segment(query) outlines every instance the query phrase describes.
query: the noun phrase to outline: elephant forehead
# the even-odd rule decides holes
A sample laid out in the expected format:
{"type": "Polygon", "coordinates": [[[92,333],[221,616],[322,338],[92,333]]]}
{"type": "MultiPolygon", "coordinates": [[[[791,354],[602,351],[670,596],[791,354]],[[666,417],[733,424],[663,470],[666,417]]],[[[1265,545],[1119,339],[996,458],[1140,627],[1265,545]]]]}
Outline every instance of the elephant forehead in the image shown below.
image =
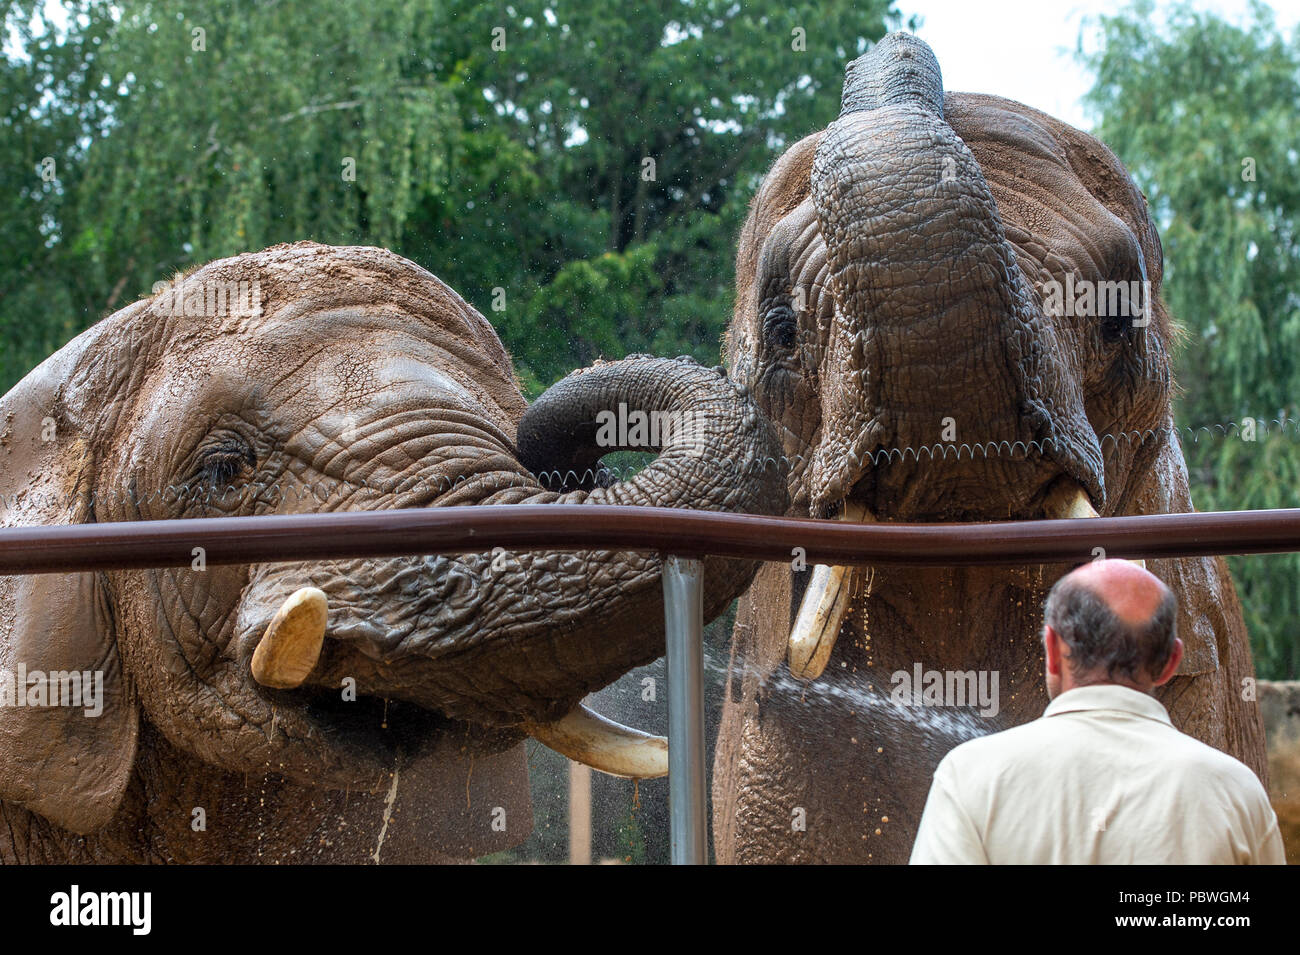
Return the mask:
{"type": "MultiPolygon", "coordinates": [[[[949,94],[945,117],[979,162],[1013,245],[1052,272],[1077,270],[1084,276],[1107,276],[1146,272],[1142,252],[1134,230],[1098,196],[1098,184],[1085,181],[1071,152],[1085,136],[1022,104],[991,96],[968,94],[949,94]]],[[[1112,158],[1102,144],[1092,139],[1098,171],[1112,158]]]]}
{"type": "Polygon", "coordinates": [[[302,365],[284,370],[282,378],[274,382],[275,396],[288,403],[304,406],[308,411],[378,409],[389,406],[481,408],[475,388],[454,368],[436,362],[436,356],[421,352],[417,345],[394,343],[366,348],[357,346],[323,349],[302,365]]]}
{"type": "Polygon", "coordinates": [[[495,404],[490,400],[488,390],[453,366],[438,365],[411,355],[385,353],[371,356],[341,355],[325,363],[321,373],[313,379],[321,402],[328,407],[363,407],[381,411],[387,409],[453,409],[476,412],[499,420],[495,404]]]}
{"type": "Polygon", "coordinates": [[[256,404],[268,409],[298,405],[304,410],[364,406],[401,399],[422,400],[439,406],[472,407],[494,413],[522,402],[513,384],[499,379],[489,362],[479,368],[456,358],[444,347],[385,324],[368,324],[344,333],[324,322],[314,333],[278,331],[254,337],[225,336],[200,345],[190,343],[165,354],[141,390],[153,415],[174,415],[188,408],[228,408],[256,404]]]}
{"type": "Polygon", "coordinates": [[[523,413],[524,403],[507,362],[480,341],[465,338],[462,326],[438,330],[391,309],[356,311],[350,309],[313,315],[313,321],[269,329],[257,342],[257,350],[277,365],[294,391],[306,385],[324,402],[363,405],[374,399],[391,401],[396,396],[433,402],[438,406],[475,409],[488,415],[495,423],[513,422],[523,413]]]}

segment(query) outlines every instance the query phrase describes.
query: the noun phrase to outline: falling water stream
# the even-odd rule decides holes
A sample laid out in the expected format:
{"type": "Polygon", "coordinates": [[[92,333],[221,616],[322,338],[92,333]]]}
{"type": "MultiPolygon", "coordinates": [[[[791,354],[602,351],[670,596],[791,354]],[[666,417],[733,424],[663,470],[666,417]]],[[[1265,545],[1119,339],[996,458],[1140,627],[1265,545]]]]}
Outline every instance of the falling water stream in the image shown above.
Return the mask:
{"type": "MultiPolygon", "coordinates": [[[[766,678],[768,696],[799,702],[783,714],[785,719],[807,719],[809,730],[830,726],[857,736],[864,746],[883,746],[903,739],[916,758],[934,764],[955,745],[998,729],[996,721],[979,716],[978,706],[952,707],[906,705],[890,700],[890,674],[876,670],[840,673],[834,678],[804,683],[792,677],[783,665],[766,678]]],[[[668,792],[666,780],[642,780],[639,784],[598,774],[592,776],[593,859],[629,863],[666,861],[668,840],[668,792]]],[[[514,860],[533,859],[559,862],[568,858],[568,761],[537,744],[529,744],[529,760],[533,781],[535,829],[529,840],[512,853],[514,860]]],[[[586,698],[587,705],[604,716],[648,732],[666,734],[668,690],[664,659],[630,672],[610,686],[586,698]]],[[[711,767],[727,679],[729,623],[717,622],[726,627],[705,642],[704,659],[707,765],[711,767]]]]}

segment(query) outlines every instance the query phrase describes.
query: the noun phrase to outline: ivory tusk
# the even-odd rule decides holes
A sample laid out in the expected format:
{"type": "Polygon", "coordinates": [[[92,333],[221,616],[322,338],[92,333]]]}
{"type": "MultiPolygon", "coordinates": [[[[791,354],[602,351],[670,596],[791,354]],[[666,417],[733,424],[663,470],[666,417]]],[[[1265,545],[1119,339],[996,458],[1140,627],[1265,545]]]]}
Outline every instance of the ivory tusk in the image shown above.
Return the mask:
{"type": "Polygon", "coordinates": [[[257,645],[251,661],[252,675],[259,684],[273,688],[290,689],[300,686],[317,663],[322,648],[328,613],[328,600],[321,590],[309,587],[298,590],[285,600],[257,645]]]}
{"type": "MultiPolygon", "coordinates": [[[[816,565],[788,640],[788,663],[791,673],[798,679],[812,681],[824,673],[850,604],[861,571],[853,567],[816,565]]],[[[861,523],[874,522],[874,518],[866,508],[846,500],[839,520],[861,523]]]]}
{"type": "MultiPolygon", "coordinates": [[[[1082,487],[1068,479],[1061,479],[1049,491],[1044,504],[1045,516],[1049,519],[1083,519],[1096,518],[1100,516],[1082,487]]],[[[1146,570],[1145,559],[1136,559],[1131,561],[1146,570]]]]}
{"type": "Polygon", "coordinates": [[[666,738],[641,732],[604,718],[579,703],[568,715],[555,722],[546,724],[524,723],[524,730],[541,743],[570,759],[610,775],[636,779],[658,778],[668,774],[668,744],[666,738]]]}
{"type": "Polygon", "coordinates": [[[1100,517],[1086,491],[1071,479],[1061,479],[1049,490],[1044,505],[1045,516],[1049,519],[1079,519],[1100,517]]]}

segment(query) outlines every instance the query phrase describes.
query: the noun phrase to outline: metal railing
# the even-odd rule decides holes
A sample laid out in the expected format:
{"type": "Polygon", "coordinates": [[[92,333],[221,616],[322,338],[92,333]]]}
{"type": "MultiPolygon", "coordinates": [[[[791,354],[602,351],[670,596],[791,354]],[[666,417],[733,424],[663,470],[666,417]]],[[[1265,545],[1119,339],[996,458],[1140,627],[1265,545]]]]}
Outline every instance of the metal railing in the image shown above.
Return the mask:
{"type": "Polygon", "coordinates": [[[449,507],[0,528],[0,575],[190,566],[194,548],[202,547],[209,565],[435,554],[487,553],[496,547],[517,551],[610,550],[652,552],[697,558],[709,555],[787,562],[798,547],[808,563],[946,565],[1052,563],[1091,559],[1097,546],[1113,557],[1154,558],[1300,551],[1300,509],[1197,513],[968,524],[868,524],[649,507],[547,504],[449,507]]]}
{"type": "Polygon", "coordinates": [[[581,505],[477,506],[0,528],[0,575],[190,566],[199,547],[209,565],[487,552],[497,547],[515,551],[603,550],[657,552],[665,556],[663,577],[669,693],[669,764],[671,861],[676,865],[706,862],[702,614],[703,557],[708,555],[788,562],[797,552],[807,563],[937,565],[1066,563],[1090,560],[1099,546],[1111,557],[1162,558],[1300,551],[1300,509],[965,524],[864,524],[658,508],[581,505]]]}

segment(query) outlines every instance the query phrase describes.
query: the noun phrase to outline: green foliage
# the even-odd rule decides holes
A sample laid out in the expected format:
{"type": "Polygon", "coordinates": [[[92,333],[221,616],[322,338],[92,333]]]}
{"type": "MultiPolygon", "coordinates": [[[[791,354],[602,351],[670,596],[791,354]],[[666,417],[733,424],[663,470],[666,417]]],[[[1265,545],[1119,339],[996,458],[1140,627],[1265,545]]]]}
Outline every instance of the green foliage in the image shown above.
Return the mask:
{"type": "Polygon", "coordinates": [[[270,4],[201,0],[181,8],[145,0],[73,0],[64,34],[43,21],[43,2],[10,3],[6,23],[18,32],[22,53],[0,62],[0,162],[7,182],[28,184],[0,198],[7,225],[0,249],[1,390],[78,331],[191,264],[295,239],[382,245],[409,256],[451,284],[495,322],[531,394],[591,359],[648,351],[716,360],[731,301],[734,239],[757,179],[788,142],[825,125],[836,112],[844,63],[884,32],[887,1],[792,4],[662,0],[641,4],[370,0],[361,18],[352,6],[323,0],[270,4]],[[35,164],[45,155],[57,159],[58,180],[42,183],[35,164]],[[803,29],[806,50],[793,50],[795,27],[803,29]],[[348,159],[355,162],[355,181],[343,176],[348,159]]]}
{"type": "Polygon", "coordinates": [[[6,388],[28,367],[105,313],[128,303],[188,265],[303,237],[336,243],[397,244],[413,211],[446,180],[448,157],[444,147],[456,125],[455,99],[423,58],[397,39],[432,35],[432,5],[395,0],[370,0],[365,31],[345,4],[255,4],[208,0],[178,10],[167,4],[131,2],[114,9],[95,1],[69,4],[69,33],[61,37],[42,18],[43,4],[14,4],[6,23],[24,28],[23,57],[4,62],[0,106],[5,182],[33,184],[4,200],[21,204],[7,222],[0,260],[6,344],[0,386],[6,388]],[[58,178],[44,184],[34,170],[43,155],[56,159],[58,178]],[[356,181],[344,177],[346,160],[356,161],[356,181]]]}
{"type": "Polygon", "coordinates": [[[646,863],[646,838],[641,830],[636,809],[629,808],[626,815],[617,828],[618,840],[618,859],[629,864],[641,865],[646,863]]]}
{"type": "MultiPolygon", "coordinates": [[[[1275,422],[1253,442],[1243,441],[1232,427],[1184,443],[1197,509],[1233,510],[1300,506],[1300,447],[1296,402],[1300,388],[1300,162],[1294,125],[1300,101],[1300,39],[1284,40],[1266,8],[1256,2],[1242,27],[1183,5],[1158,11],[1145,1],[1099,21],[1103,43],[1097,53],[1083,58],[1097,75],[1088,99],[1100,121],[1095,132],[1117,152],[1146,194],[1160,226],[1165,252],[1165,298],[1186,333],[1175,362],[1182,393],[1177,408],[1179,425],[1199,429],[1250,418],[1275,422]]],[[[1300,678],[1300,600],[1294,583],[1300,575],[1300,555],[1236,558],[1230,561],[1244,602],[1260,677],[1300,678]]]]}
{"type": "MultiPolygon", "coordinates": [[[[113,23],[98,10],[86,18],[74,36],[59,44],[38,36],[40,24],[16,10],[6,14],[6,25],[29,55],[24,59],[0,60],[0,172],[6,187],[0,191],[0,334],[0,392],[6,391],[19,377],[89,324],[79,300],[79,277],[56,264],[60,245],[62,209],[70,200],[78,142],[106,123],[106,106],[90,93],[100,86],[102,76],[94,64],[95,55],[113,23]]],[[[93,242],[97,236],[93,232],[82,238],[82,243],[93,242]]]]}
{"type": "Polygon", "coordinates": [[[718,361],[721,332],[730,316],[735,237],[758,179],[785,146],[834,118],[845,63],[884,33],[886,3],[735,3],[704,0],[623,4],[519,2],[506,6],[461,1],[453,4],[456,67],[465,161],[456,165],[446,197],[408,237],[408,253],[452,283],[496,323],[529,393],[596,358],[646,351],[718,361]],[[806,30],[806,52],[792,50],[793,28],[806,30]],[[496,288],[504,289],[505,310],[490,312],[496,288]],[[501,165],[484,158],[503,151],[512,161],[501,165]]]}

